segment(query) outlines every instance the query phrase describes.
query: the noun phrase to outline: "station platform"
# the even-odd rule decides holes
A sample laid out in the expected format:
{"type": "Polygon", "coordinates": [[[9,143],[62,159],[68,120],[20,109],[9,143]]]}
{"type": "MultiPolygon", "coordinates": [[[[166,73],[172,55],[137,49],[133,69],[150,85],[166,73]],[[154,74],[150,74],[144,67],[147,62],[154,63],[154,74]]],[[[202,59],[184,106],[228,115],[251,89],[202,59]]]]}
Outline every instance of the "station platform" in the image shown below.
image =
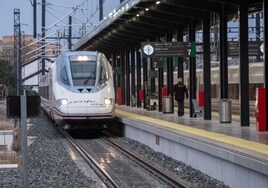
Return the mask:
{"type": "Polygon", "coordinates": [[[155,150],[162,152],[172,157],[196,168],[209,175],[225,182],[231,187],[260,187],[266,187],[268,183],[268,131],[262,132],[257,131],[256,127],[255,118],[251,116],[250,125],[246,127],[240,126],[239,115],[232,115],[232,119],[231,123],[220,123],[218,113],[212,112],[212,120],[204,120],[203,117],[191,118],[187,109],[185,111],[185,115],[181,117],[177,117],[177,112],[171,113],[163,113],[156,110],[149,111],[143,108],[131,107],[123,105],[116,105],[116,118],[121,122],[130,128],[126,135],[131,138],[150,146],[155,150]],[[157,139],[168,140],[161,143],[157,143],[157,139]],[[237,179],[244,180],[244,183],[238,183],[237,179]],[[134,132],[134,129],[141,129],[141,131],[134,132]]]}
{"type": "MultiPolygon", "coordinates": [[[[178,125],[204,130],[210,132],[217,133],[228,136],[258,143],[268,145],[268,131],[261,132],[257,131],[256,126],[256,122],[255,117],[250,117],[250,126],[244,127],[240,125],[240,117],[237,115],[232,115],[232,119],[231,123],[220,123],[219,118],[219,114],[215,112],[212,112],[212,120],[204,120],[203,117],[191,118],[189,114],[189,110],[185,108],[185,115],[180,117],[177,116],[177,112],[171,113],[167,113],[165,114],[156,110],[148,110],[141,108],[131,107],[123,105],[116,105],[116,109],[121,111],[125,111],[131,113],[138,114],[144,116],[166,121],[168,122],[172,122],[178,125]]],[[[231,143],[234,144],[236,143],[231,143]]]]}

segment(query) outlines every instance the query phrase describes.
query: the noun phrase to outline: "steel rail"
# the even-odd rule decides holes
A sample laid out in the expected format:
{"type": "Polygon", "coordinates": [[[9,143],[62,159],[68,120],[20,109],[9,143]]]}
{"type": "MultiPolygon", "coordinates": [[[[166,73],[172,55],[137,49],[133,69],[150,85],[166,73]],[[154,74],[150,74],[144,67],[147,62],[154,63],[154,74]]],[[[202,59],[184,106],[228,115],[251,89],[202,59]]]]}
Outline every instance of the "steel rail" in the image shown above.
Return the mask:
{"type": "Polygon", "coordinates": [[[160,179],[166,181],[166,183],[173,187],[184,188],[186,188],[186,186],[182,184],[182,183],[175,179],[162,172],[150,164],[146,162],[142,159],[136,155],[132,152],[115,142],[110,139],[106,136],[104,137],[103,135],[102,139],[117,149],[121,151],[125,154],[131,158],[143,167],[150,172],[154,174],[160,179]]]}
{"type": "Polygon", "coordinates": [[[61,132],[68,140],[76,149],[81,155],[85,160],[97,174],[103,182],[108,188],[119,188],[119,187],[109,175],[105,170],[103,170],[101,166],[95,161],[91,155],[82,148],[78,142],[74,139],[64,130],[63,130],[58,126],[57,126],[58,128],[61,132]]]}

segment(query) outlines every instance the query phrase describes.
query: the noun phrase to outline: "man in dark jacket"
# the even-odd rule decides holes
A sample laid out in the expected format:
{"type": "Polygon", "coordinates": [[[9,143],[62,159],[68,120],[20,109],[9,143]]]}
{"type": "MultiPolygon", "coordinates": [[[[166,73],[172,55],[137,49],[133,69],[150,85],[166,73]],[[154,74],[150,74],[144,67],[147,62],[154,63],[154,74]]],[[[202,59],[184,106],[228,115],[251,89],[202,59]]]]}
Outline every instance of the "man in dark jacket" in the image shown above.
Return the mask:
{"type": "Polygon", "coordinates": [[[178,83],[174,85],[172,93],[173,96],[175,92],[175,100],[177,101],[178,107],[178,116],[183,116],[184,114],[184,105],[183,105],[185,97],[188,99],[188,91],[185,85],[184,83],[183,85],[182,78],[178,78],[178,83]]]}

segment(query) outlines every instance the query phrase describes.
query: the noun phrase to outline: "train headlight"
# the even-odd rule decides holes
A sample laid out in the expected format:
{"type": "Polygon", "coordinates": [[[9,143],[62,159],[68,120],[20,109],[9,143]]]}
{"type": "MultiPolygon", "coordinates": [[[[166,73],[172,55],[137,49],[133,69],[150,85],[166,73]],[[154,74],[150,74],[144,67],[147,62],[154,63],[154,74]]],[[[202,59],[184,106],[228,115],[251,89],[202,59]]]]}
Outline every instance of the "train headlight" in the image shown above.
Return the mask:
{"type": "Polygon", "coordinates": [[[107,105],[108,105],[112,104],[113,100],[110,98],[105,98],[104,100],[104,104],[107,105]]]}
{"type": "Polygon", "coordinates": [[[59,99],[58,98],[57,103],[59,106],[63,105],[67,105],[68,104],[68,100],[66,99],[59,99]]]}

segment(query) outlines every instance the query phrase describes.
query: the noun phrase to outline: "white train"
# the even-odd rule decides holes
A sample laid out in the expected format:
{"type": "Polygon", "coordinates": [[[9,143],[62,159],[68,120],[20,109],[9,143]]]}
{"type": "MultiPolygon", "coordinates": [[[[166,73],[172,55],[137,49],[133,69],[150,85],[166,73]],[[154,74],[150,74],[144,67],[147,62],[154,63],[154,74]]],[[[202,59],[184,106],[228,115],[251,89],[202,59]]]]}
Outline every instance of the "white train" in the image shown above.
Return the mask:
{"type": "Polygon", "coordinates": [[[99,52],[83,51],[71,51],[60,54],[51,67],[48,73],[40,78],[39,89],[39,93],[41,97],[41,105],[44,111],[59,125],[67,129],[79,126],[90,128],[96,126],[102,126],[101,123],[114,118],[115,110],[115,93],[114,89],[112,68],[105,55],[99,52]]]}
{"type": "MultiPolygon", "coordinates": [[[[256,62],[254,63],[249,63],[249,73],[248,71],[249,77],[249,100],[254,102],[256,98],[256,88],[259,88],[264,87],[264,77],[263,62],[256,62]]],[[[235,64],[236,65],[229,65],[228,68],[228,97],[234,100],[239,100],[240,75],[240,72],[239,65],[235,64]]],[[[211,98],[219,100],[220,96],[220,79],[219,64],[216,66],[212,66],[211,69],[211,98]]],[[[203,69],[199,68],[197,69],[196,70],[196,96],[198,96],[198,91],[202,90],[203,91],[204,90],[203,73],[203,69]]],[[[184,70],[184,82],[189,90],[190,87],[189,70],[184,70]]],[[[174,85],[177,81],[177,71],[173,71],[173,77],[174,85]]],[[[165,70],[164,75],[164,87],[167,87],[167,74],[165,70]]],[[[156,90],[155,92],[157,95],[158,91],[158,81],[157,77],[155,81],[156,85],[156,90]]],[[[141,79],[143,80],[143,75],[141,79]]]]}
{"type": "MultiPolygon", "coordinates": [[[[249,100],[254,101],[256,97],[256,88],[258,88],[263,87],[264,79],[264,77],[263,62],[258,62],[254,63],[250,63],[249,66],[249,100]]],[[[239,66],[240,65],[229,65],[228,68],[228,92],[229,98],[237,100],[239,100],[240,71],[239,66]]],[[[211,97],[219,99],[220,95],[220,76],[219,67],[212,67],[211,70],[211,97]]],[[[197,69],[196,71],[197,85],[197,91],[202,90],[203,90],[204,85],[203,84],[203,69],[197,69]]],[[[189,88],[189,71],[184,71],[184,79],[185,83],[189,88]]]]}

